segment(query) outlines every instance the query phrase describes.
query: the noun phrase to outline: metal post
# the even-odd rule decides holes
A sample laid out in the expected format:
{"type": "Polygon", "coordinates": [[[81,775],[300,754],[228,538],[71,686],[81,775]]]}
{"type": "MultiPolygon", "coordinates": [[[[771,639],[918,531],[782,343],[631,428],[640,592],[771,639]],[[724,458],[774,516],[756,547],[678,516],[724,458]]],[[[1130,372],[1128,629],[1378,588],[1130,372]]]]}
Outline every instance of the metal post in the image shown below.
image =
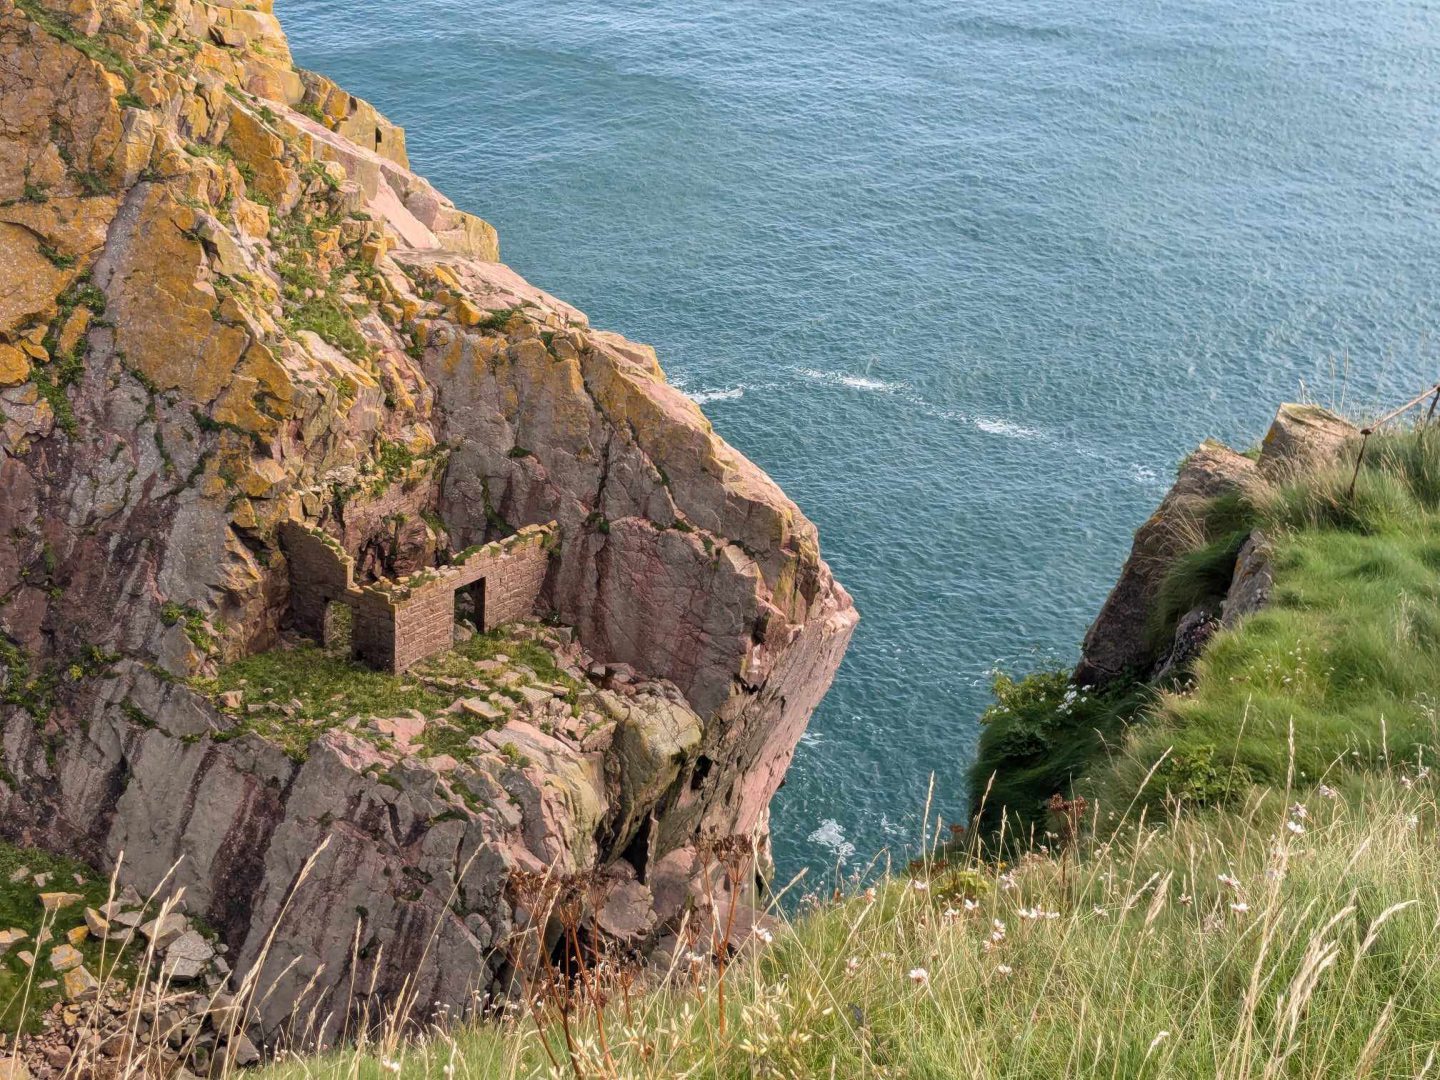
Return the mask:
{"type": "Polygon", "coordinates": [[[1372,429],[1365,427],[1362,431],[1362,441],[1357,455],[1357,459],[1346,499],[1353,500],[1356,483],[1368,442],[1372,429]]]}

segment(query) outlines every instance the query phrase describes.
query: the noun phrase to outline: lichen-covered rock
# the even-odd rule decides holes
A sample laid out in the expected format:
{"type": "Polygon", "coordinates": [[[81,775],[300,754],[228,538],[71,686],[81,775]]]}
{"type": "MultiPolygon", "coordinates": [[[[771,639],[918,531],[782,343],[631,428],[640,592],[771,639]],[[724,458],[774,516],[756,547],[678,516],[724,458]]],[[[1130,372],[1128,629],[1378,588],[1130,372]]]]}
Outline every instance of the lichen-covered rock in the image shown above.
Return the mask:
{"type": "Polygon", "coordinates": [[[1354,425],[1326,409],[1314,405],[1287,403],[1280,407],[1262,442],[1259,466],[1261,473],[1271,481],[1279,482],[1296,473],[1341,462],[1348,443],[1358,438],[1360,432],[1354,425]]]}
{"type": "Polygon", "coordinates": [[[1246,540],[1238,553],[1232,579],[1222,607],[1221,622],[1227,630],[1238,624],[1243,618],[1260,610],[1269,603],[1274,583],[1274,574],[1270,545],[1263,532],[1255,530],[1246,540]]]}
{"type": "Polygon", "coordinates": [[[296,70],[268,3],[0,0],[0,397],[0,797],[6,832],[103,862],[146,891],[168,880],[223,933],[240,978],[257,968],[283,985],[266,998],[265,1024],[278,1027],[293,1007],[343,1022],[353,985],[391,1001],[407,980],[421,1004],[467,1005],[473,991],[509,990],[510,873],[550,865],[595,873],[605,883],[601,922],[635,946],[661,938],[702,871],[693,848],[701,834],[765,836],[769,802],[851,636],[857,613],[820,557],[815,529],[764,473],[719,438],[696,406],[668,384],[652,350],[601,330],[500,263],[496,232],[409,171],[401,129],[323,77],[296,70]],[[453,550],[555,520],[561,535],[541,604],[578,639],[545,638],[563,669],[631,673],[576,705],[534,681],[460,711],[484,732],[433,753],[426,743],[447,721],[379,715],[279,739],[249,721],[245,696],[211,700],[203,683],[230,661],[278,645],[287,618],[289,578],[278,526],[292,520],[325,530],[367,580],[413,573],[453,550]]]}

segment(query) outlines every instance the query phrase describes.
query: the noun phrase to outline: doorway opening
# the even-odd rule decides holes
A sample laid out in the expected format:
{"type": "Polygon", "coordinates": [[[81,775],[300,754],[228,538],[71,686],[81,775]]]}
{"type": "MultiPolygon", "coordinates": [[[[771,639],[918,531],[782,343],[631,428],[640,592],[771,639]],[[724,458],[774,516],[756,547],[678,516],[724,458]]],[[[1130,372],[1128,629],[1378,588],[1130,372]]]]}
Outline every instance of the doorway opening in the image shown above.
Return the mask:
{"type": "Polygon", "coordinates": [[[462,627],[467,624],[477,633],[484,633],[485,626],[486,580],[482,578],[472,584],[460,588],[455,591],[455,619],[457,627],[462,627]]]}

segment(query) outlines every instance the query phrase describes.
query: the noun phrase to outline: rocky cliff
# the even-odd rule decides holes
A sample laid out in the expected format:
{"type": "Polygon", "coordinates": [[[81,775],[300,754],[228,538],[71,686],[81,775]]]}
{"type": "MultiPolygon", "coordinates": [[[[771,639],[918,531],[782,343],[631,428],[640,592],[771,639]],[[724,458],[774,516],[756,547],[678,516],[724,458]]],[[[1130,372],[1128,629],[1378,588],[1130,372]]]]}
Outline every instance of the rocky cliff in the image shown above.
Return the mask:
{"type": "Polygon", "coordinates": [[[463,1005],[508,985],[518,914],[506,882],[515,869],[595,870],[602,922],[640,949],[655,945],[704,897],[701,836],[765,836],[768,804],[848,642],[857,614],[820,557],[815,529],[766,475],[719,438],[696,406],[667,383],[652,350],[601,330],[500,263],[496,233],[408,170],[403,131],[326,79],[295,68],[270,4],[172,0],[0,0],[0,794],[5,834],[112,866],[140,890],[185,887],[189,906],[222,931],[242,975],[264,962],[264,1026],[273,1031],[300,1009],[320,1017],[393,1001],[406,985],[422,1004],[463,1005]],[[528,525],[558,525],[538,611],[558,628],[520,627],[518,642],[550,651],[562,681],[488,657],[411,685],[436,707],[370,718],[248,698],[254,684],[221,694],[234,664],[294,643],[288,636],[290,575],[279,526],[289,521],[325,531],[367,580],[411,574],[528,525]]]}
{"type": "Polygon", "coordinates": [[[1162,680],[1194,658],[1214,629],[1232,624],[1259,606],[1259,557],[1265,538],[1256,533],[1223,564],[1212,594],[1165,618],[1160,610],[1162,584],[1179,556],[1203,539],[1202,518],[1213,501],[1224,496],[1243,496],[1263,485],[1283,482],[1290,477],[1339,460],[1358,431],[1352,424],[1320,407],[1295,403],[1281,405],[1257,452],[1247,456],[1215,441],[1204,442],[1181,463],[1176,480],[1152,515],[1138,530],[1117,582],[1085,636],[1074,678],[1079,685],[1102,686],[1124,679],[1162,680]]]}
{"type": "MultiPolygon", "coordinates": [[[[1261,445],[1245,454],[1208,440],[1185,458],[1169,491],[1138,530],[1117,581],[1085,635],[1075,670],[1039,671],[1018,679],[1002,674],[994,682],[996,701],[982,717],[982,732],[971,776],[972,807],[987,833],[1015,836],[1033,828],[1062,835],[1086,805],[1131,806],[1141,797],[1158,799],[1157,814],[1173,799],[1217,803],[1252,780],[1284,783],[1260,766],[1243,773],[1220,755],[1241,742],[1220,723],[1185,723],[1203,697],[1208,716],[1218,713],[1247,731],[1251,745],[1284,747],[1300,703],[1289,696],[1292,677],[1250,651],[1253,666],[1204,678],[1215,651],[1244,652],[1233,640],[1279,592],[1288,598],[1290,618],[1305,588],[1277,581],[1280,564],[1294,571],[1295,557],[1283,551],[1297,529],[1282,510],[1287,497],[1338,508],[1351,502],[1346,489],[1358,477],[1362,495],[1371,478],[1355,469],[1361,432],[1348,421],[1314,405],[1281,405],[1261,445]],[[1219,686],[1253,695],[1249,701],[1217,703],[1219,686]],[[1262,723],[1272,725],[1269,738],[1254,735],[1262,723]],[[1258,689],[1273,678],[1269,696],[1258,689]]],[[[1327,737],[1345,726],[1333,723],[1323,731],[1300,732],[1309,747],[1328,747],[1327,737]]],[[[1372,453],[1373,464],[1383,472],[1393,454],[1372,453]]],[[[1344,707],[1331,704],[1331,715],[1344,715],[1344,707]]],[[[1313,525],[1323,514],[1300,517],[1313,525]]]]}

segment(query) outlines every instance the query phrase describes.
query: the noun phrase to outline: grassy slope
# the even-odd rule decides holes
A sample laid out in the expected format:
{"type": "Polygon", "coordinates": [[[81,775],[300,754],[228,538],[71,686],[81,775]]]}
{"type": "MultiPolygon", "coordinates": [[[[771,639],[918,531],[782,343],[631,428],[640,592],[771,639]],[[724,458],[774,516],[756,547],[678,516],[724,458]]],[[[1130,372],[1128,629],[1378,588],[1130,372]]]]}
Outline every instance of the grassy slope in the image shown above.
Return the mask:
{"type": "Polygon", "coordinates": [[[1169,749],[1149,794],[1155,800],[1169,792],[1216,803],[1239,797],[1250,782],[1275,785],[1284,781],[1293,724],[1297,778],[1313,782],[1340,760],[1369,766],[1436,744],[1440,686],[1440,431],[1407,433],[1373,441],[1351,499],[1349,469],[1336,467],[1255,497],[1249,513],[1274,541],[1275,588],[1270,607],[1212,641],[1197,665],[1195,688],[1187,694],[1166,694],[1150,719],[1134,728],[1121,756],[1098,769],[1096,790],[1113,801],[1134,792],[1146,771],[1169,749]]]}
{"type": "Polygon", "coordinates": [[[1244,500],[1228,498],[1214,505],[1192,551],[1179,560],[1163,587],[1155,634],[1166,636],[1184,610],[1222,595],[1240,540],[1257,527],[1273,539],[1276,584],[1270,607],[1212,640],[1195,668],[1195,684],[1183,693],[1133,685],[1065,704],[1063,679],[1043,675],[1016,685],[999,684],[1000,704],[989,713],[975,772],[977,790],[997,776],[985,817],[993,824],[1002,803],[1023,822],[1044,819],[1038,809],[1051,794],[1074,790],[1123,809],[1153,768],[1157,770],[1139,797],[1156,806],[1174,797],[1217,806],[1241,797],[1250,785],[1284,782],[1292,723],[1299,779],[1315,781],[1338,761],[1371,765],[1436,743],[1440,690],[1440,431],[1404,433],[1374,440],[1351,498],[1349,469],[1338,466],[1244,500]]]}
{"type": "MultiPolygon", "coordinates": [[[[1280,795],[1252,798],[1238,812],[1184,814],[1163,826],[1123,827],[1073,854],[1030,857],[1001,880],[987,870],[967,879],[977,907],[943,891],[943,873],[923,892],[902,880],[804,916],[781,932],[763,954],[746,956],[727,976],[726,1029],[721,1033],[714,985],[642,998],[627,1023],[623,1007],[611,1008],[606,1033],[615,1067],[604,1067],[594,1022],[583,1023],[581,1077],[901,1077],[934,1078],[1415,1076],[1440,1045],[1440,898],[1434,785],[1399,769],[1384,776],[1349,775],[1337,799],[1311,798],[1303,823],[1280,795]]],[[[532,1023],[473,1028],[368,1052],[353,1051],[273,1066],[262,1080],[361,1077],[528,1077],[571,1075],[555,1028],[548,1032],[564,1068],[551,1070],[532,1023]]]]}
{"type": "MultiPolygon", "coordinates": [[[[512,627],[500,627],[490,632],[475,635],[446,652],[423,661],[401,677],[380,672],[350,658],[344,648],[324,649],[310,643],[254,654],[224,666],[214,679],[197,680],[197,688],[211,695],[239,690],[247,703],[298,703],[290,715],[276,711],[243,714],[243,721],[229,732],[231,738],[251,730],[278,743],[296,758],[302,757],[311,742],[323,731],[342,725],[350,716],[398,716],[414,709],[428,717],[438,716],[459,697],[476,695],[477,691],[438,692],[426,687],[425,680],[442,677],[472,680],[482,676],[474,664],[503,655],[515,664],[528,668],[541,681],[574,689],[578,684],[558,668],[551,652],[540,643],[515,636],[512,627]]],[[[519,692],[505,686],[499,691],[518,700],[519,692]]]]}

